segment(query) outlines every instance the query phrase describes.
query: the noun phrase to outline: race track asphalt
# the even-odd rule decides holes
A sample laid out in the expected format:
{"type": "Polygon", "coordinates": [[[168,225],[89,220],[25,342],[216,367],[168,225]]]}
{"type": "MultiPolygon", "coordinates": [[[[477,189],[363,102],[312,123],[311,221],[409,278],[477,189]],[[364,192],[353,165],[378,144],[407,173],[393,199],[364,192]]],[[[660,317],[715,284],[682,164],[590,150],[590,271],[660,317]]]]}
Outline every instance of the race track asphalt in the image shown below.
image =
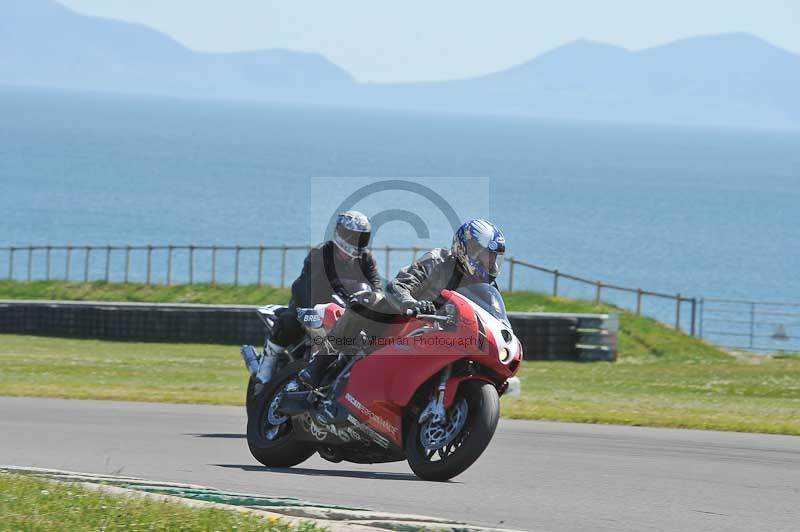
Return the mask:
{"type": "Polygon", "coordinates": [[[299,498],[324,503],[359,506],[378,510],[444,517],[485,525],[539,531],[732,531],[800,531],[800,437],[502,420],[492,445],[471,469],[447,484],[418,481],[405,463],[366,465],[329,463],[315,456],[298,468],[268,471],[250,456],[244,436],[245,418],[244,408],[19,398],[0,398],[0,465],[30,466],[96,473],[114,473],[160,480],[198,484],[234,491],[299,498]]]}

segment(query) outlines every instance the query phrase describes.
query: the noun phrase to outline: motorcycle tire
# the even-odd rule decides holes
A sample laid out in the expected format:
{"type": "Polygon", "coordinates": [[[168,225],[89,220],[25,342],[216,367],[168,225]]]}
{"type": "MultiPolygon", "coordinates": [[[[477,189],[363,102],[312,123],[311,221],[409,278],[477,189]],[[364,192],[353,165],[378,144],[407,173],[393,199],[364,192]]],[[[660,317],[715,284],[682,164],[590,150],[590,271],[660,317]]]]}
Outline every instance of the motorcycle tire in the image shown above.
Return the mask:
{"type": "Polygon", "coordinates": [[[248,418],[247,427],[247,440],[250,451],[254,458],[262,464],[268,467],[292,467],[305,461],[316,452],[316,447],[306,442],[299,441],[291,430],[276,440],[269,440],[262,432],[262,420],[276,394],[280,392],[289,380],[305,367],[306,361],[298,361],[288,364],[267,383],[264,389],[260,394],[253,397],[248,386],[247,407],[248,418]]]}
{"type": "Polygon", "coordinates": [[[438,460],[432,461],[423,446],[420,437],[421,426],[415,418],[410,425],[406,438],[406,454],[409,465],[414,473],[423,480],[438,481],[446,481],[462,473],[474,463],[488,446],[495,432],[499,418],[499,398],[496,388],[491,384],[481,381],[468,381],[461,385],[456,396],[456,401],[461,397],[466,398],[468,407],[467,419],[459,435],[460,443],[450,454],[438,460]]]}

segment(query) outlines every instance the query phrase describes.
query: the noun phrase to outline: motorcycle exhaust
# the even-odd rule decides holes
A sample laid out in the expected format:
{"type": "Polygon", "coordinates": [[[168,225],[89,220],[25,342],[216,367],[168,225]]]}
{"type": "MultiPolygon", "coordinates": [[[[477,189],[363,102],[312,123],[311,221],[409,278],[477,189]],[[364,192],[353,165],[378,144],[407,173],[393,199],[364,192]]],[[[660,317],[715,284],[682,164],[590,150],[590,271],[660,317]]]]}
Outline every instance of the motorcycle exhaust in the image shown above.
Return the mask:
{"type": "Polygon", "coordinates": [[[256,374],[259,368],[260,363],[258,355],[254,346],[250,345],[243,345],[240,350],[241,355],[248,370],[252,375],[256,374]]]}
{"type": "Polygon", "coordinates": [[[252,345],[243,345],[241,348],[241,354],[249,372],[259,381],[263,384],[267,383],[271,379],[277,360],[277,355],[271,352],[267,351],[260,358],[255,349],[252,345]]]}

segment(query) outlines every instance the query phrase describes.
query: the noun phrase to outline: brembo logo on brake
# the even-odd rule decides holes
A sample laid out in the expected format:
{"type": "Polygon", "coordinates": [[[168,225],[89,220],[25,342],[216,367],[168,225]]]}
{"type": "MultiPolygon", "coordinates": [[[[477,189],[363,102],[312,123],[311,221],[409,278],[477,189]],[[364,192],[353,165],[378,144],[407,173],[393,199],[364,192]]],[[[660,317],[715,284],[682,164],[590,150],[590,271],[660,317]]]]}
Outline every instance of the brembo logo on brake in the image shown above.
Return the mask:
{"type": "Polygon", "coordinates": [[[367,408],[359,401],[349,393],[347,393],[344,398],[359,411],[366,416],[390,432],[395,436],[397,436],[399,429],[391,424],[390,422],[374,413],[367,408]]]}

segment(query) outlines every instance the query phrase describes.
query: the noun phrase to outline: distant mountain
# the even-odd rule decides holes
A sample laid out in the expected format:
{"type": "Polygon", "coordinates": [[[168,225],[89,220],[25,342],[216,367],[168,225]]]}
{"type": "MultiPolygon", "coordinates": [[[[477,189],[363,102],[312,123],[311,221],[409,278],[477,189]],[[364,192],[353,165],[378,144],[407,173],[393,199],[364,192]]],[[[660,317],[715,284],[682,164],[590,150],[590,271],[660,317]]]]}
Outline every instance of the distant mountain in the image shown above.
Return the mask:
{"type": "Polygon", "coordinates": [[[349,74],[320,55],[283,50],[269,50],[241,53],[198,53],[190,50],[171,38],[142,25],[86,16],[74,12],[51,0],[0,0],[0,83],[137,93],[152,93],[184,96],[284,100],[335,100],[337,93],[352,88],[354,81],[349,74]]]}
{"type": "Polygon", "coordinates": [[[478,111],[522,114],[542,117],[631,122],[799,127],[800,120],[800,57],[748,34],[724,34],[682,40],[637,52],[610,45],[581,40],[560,47],[510,69],[475,78],[446,82],[372,86],[369,100],[376,105],[445,109],[455,111],[478,111]]]}
{"type": "Polygon", "coordinates": [[[146,26],[80,15],[51,0],[0,0],[0,84],[234,99],[307,102],[372,107],[428,109],[462,112],[515,114],[540,117],[625,122],[800,127],[800,57],[748,34],[728,34],[691,38],[636,52],[615,46],[581,40],[559,47],[510,69],[473,78],[441,82],[397,84],[357,84],[349,73],[319,55],[285,50],[268,50],[240,53],[199,53],[146,26]]]}

